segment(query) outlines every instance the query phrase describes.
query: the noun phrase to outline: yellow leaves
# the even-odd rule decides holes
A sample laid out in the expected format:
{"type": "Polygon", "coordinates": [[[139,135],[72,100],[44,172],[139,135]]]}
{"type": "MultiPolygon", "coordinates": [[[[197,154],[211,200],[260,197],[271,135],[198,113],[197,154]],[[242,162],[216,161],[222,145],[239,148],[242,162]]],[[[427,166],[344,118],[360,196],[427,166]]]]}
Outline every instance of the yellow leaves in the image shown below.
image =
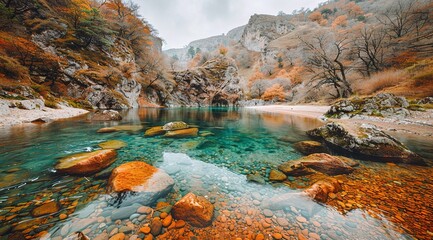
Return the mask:
{"type": "Polygon", "coordinates": [[[333,29],[334,28],[339,27],[346,27],[347,25],[347,17],[346,15],[343,15],[336,17],[332,24],[333,29]]]}

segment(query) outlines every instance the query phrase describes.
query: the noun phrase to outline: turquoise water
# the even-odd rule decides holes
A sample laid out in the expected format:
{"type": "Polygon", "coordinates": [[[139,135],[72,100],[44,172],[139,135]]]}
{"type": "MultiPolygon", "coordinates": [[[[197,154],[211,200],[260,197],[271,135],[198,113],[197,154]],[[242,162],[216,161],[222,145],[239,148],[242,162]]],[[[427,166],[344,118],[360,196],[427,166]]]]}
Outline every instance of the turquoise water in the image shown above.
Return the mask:
{"type": "MultiPolygon", "coordinates": [[[[291,189],[284,185],[267,183],[262,185],[246,181],[246,175],[258,173],[266,179],[271,169],[288,160],[298,159],[302,155],[292,148],[293,143],[308,139],[303,132],[321,125],[320,121],[281,114],[258,113],[253,110],[241,109],[211,108],[213,109],[144,109],[134,110],[124,113],[124,120],[117,123],[91,122],[86,117],[52,123],[47,125],[32,125],[0,129],[0,217],[2,217],[0,235],[7,236],[18,230],[28,236],[34,236],[43,231],[48,232],[50,237],[60,239],[77,230],[84,231],[92,238],[108,230],[112,230],[114,223],[103,219],[113,213],[115,207],[110,205],[112,196],[105,194],[107,175],[87,178],[57,175],[53,169],[57,159],[67,155],[99,149],[98,143],[108,140],[123,140],[128,146],[119,150],[117,159],[110,169],[123,163],[134,160],[145,161],[165,170],[175,181],[173,192],[162,201],[173,203],[183,195],[191,191],[199,195],[205,196],[217,206],[216,215],[225,210],[247,214],[243,209],[253,208],[262,211],[257,201],[265,204],[268,198],[287,193],[295,193],[284,208],[274,210],[275,217],[287,219],[291,225],[283,229],[302,230],[303,223],[296,223],[296,216],[304,216],[311,222],[321,223],[308,229],[317,233],[324,239],[410,239],[410,236],[393,231],[394,225],[385,218],[379,219],[370,217],[360,210],[351,211],[344,215],[334,209],[296,195],[299,190],[291,189]],[[206,136],[180,139],[168,139],[160,136],[149,138],[143,137],[146,128],[180,120],[199,127],[200,134],[206,133],[206,136]],[[61,206],[60,210],[49,218],[45,217],[35,218],[28,212],[43,201],[55,199],[61,206]],[[136,131],[124,131],[102,134],[95,133],[98,129],[115,125],[141,125],[144,129],[136,131]],[[23,229],[15,227],[19,223],[30,223],[23,229]],[[58,218],[63,213],[70,216],[62,221],[58,218]]],[[[122,220],[121,225],[130,223],[136,228],[133,233],[149,220],[141,218],[134,213],[137,206],[126,220],[122,220]]],[[[232,235],[214,235],[209,228],[209,235],[202,233],[203,239],[219,238],[228,240],[232,235]]],[[[235,227],[246,227],[239,222],[235,227]]]]}

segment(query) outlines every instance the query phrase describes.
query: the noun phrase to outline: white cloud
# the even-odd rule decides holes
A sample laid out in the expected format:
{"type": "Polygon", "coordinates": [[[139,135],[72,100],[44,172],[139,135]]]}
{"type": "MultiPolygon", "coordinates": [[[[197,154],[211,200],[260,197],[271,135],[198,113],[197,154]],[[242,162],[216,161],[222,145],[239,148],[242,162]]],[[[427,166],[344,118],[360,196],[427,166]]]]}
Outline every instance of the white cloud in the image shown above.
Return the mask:
{"type": "Polygon", "coordinates": [[[236,27],[247,24],[250,16],[254,14],[269,14],[276,15],[280,10],[290,14],[292,11],[303,7],[313,9],[324,0],[308,0],[304,1],[294,0],[132,0],[136,3],[140,5],[140,14],[152,24],[159,32],[159,36],[163,38],[166,42],[164,49],[173,48],[180,48],[195,40],[225,33],[236,27]]]}

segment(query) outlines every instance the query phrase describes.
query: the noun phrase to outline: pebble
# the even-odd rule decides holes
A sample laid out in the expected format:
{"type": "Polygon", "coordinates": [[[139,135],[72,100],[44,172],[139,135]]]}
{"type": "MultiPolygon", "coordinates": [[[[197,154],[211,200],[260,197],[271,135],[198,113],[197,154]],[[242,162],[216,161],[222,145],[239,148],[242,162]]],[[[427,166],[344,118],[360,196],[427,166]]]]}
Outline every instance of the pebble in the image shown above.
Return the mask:
{"type": "Polygon", "coordinates": [[[316,233],[311,232],[310,234],[309,232],[309,237],[317,240],[320,240],[320,236],[316,233]]]}
{"type": "Polygon", "coordinates": [[[143,226],[145,227],[140,228],[140,232],[143,232],[145,234],[149,234],[151,230],[152,229],[148,226],[143,226]]]}
{"type": "Polygon", "coordinates": [[[170,225],[172,222],[172,217],[173,216],[169,215],[167,216],[163,219],[162,224],[165,228],[166,227],[170,226],[170,225]]]}
{"type": "Polygon", "coordinates": [[[297,216],[296,219],[298,222],[302,223],[306,223],[307,221],[307,219],[306,218],[301,216],[297,216]]]}
{"type": "Polygon", "coordinates": [[[62,220],[66,219],[67,217],[67,215],[63,213],[59,215],[59,219],[62,220]]]}
{"type": "Polygon", "coordinates": [[[122,233],[129,233],[133,231],[133,228],[132,228],[128,226],[122,226],[121,228],[120,226],[119,232],[122,233]]]}
{"type": "Polygon", "coordinates": [[[175,227],[177,228],[181,228],[185,226],[185,224],[186,224],[184,220],[178,220],[176,223],[175,227]]]}
{"type": "Polygon", "coordinates": [[[253,200],[253,204],[257,206],[259,206],[260,205],[260,201],[257,200],[253,200]]]}
{"type": "Polygon", "coordinates": [[[255,240],[264,240],[265,238],[263,234],[261,233],[259,233],[255,238],[255,240]]]}
{"type": "Polygon", "coordinates": [[[138,208],[136,212],[140,214],[150,214],[152,212],[152,208],[146,206],[142,206],[138,208]]]}
{"type": "Polygon", "coordinates": [[[109,239],[110,240],[124,240],[125,236],[125,234],[123,233],[118,233],[116,234],[109,239]]]}
{"type": "Polygon", "coordinates": [[[272,234],[272,236],[273,238],[278,240],[283,238],[282,234],[278,233],[276,233],[272,234]]]}
{"type": "Polygon", "coordinates": [[[277,218],[277,222],[280,226],[285,227],[289,226],[289,223],[287,219],[283,218],[277,218]]]}
{"type": "Polygon", "coordinates": [[[160,218],[163,219],[167,217],[169,215],[165,212],[163,212],[160,214],[160,218]]]}
{"type": "Polygon", "coordinates": [[[266,217],[272,217],[274,215],[272,211],[268,209],[264,209],[263,212],[263,213],[265,216],[266,217]]]}
{"type": "Polygon", "coordinates": [[[114,228],[110,233],[109,235],[111,236],[116,235],[119,231],[119,229],[118,228],[114,228]]]}
{"type": "Polygon", "coordinates": [[[128,218],[131,220],[132,220],[139,217],[141,215],[136,213],[134,214],[133,214],[128,218]]]}
{"type": "Polygon", "coordinates": [[[250,226],[252,225],[252,219],[250,217],[246,217],[245,220],[247,225],[250,226]]]}
{"type": "Polygon", "coordinates": [[[158,218],[154,218],[151,223],[151,227],[150,225],[152,235],[155,236],[159,235],[161,233],[162,227],[162,223],[158,218]]]}
{"type": "Polygon", "coordinates": [[[105,240],[109,238],[109,235],[106,233],[104,232],[100,234],[95,237],[94,240],[105,240]]]}

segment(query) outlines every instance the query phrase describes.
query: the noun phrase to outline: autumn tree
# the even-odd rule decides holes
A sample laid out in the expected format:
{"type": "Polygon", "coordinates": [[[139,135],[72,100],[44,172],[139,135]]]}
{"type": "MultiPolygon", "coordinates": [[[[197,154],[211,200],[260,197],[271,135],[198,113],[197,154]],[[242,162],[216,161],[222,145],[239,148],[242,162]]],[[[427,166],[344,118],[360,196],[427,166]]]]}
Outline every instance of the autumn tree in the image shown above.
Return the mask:
{"type": "Polygon", "coordinates": [[[347,25],[347,16],[345,15],[341,15],[337,17],[333,20],[332,27],[346,27],[347,25]]]}
{"type": "Polygon", "coordinates": [[[275,84],[270,87],[266,89],[266,90],[261,97],[263,100],[268,101],[272,101],[270,100],[277,101],[281,101],[285,100],[285,95],[283,86],[282,86],[279,84],[275,84]]]}
{"type": "Polygon", "coordinates": [[[346,76],[349,66],[344,61],[345,54],[349,51],[348,45],[349,41],[345,38],[338,40],[328,34],[320,36],[313,37],[311,41],[299,37],[304,46],[307,57],[305,61],[305,64],[309,71],[314,74],[312,79],[318,81],[315,86],[318,88],[324,85],[331,85],[335,90],[337,94],[330,94],[337,99],[341,97],[345,98],[350,96],[353,92],[346,76]]]}
{"type": "Polygon", "coordinates": [[[415,24],[413,20],[413,11],[416,5],[415,5],[417,1],[407,1],[399,0],[390,8],[383,13],[381,17],[378,17],[378,19],[389,31],[389,35],[394,38],[400,38],[411,32],[415,28],[415,24]]]}
{"type": "Polygon", "coordinates": [[[101,16],[99,10],[95,8],[92,8],[88,10],[84,10],[86,16],[79,24],[76,30],[77,35],[83,42],[83,47],[87,47],[91,44],[94,44],[99,47],[106,47],[111,45],[112,41],[110,40],[110,36],[112,32],[108,27],[105,21],[101,16]]]}

